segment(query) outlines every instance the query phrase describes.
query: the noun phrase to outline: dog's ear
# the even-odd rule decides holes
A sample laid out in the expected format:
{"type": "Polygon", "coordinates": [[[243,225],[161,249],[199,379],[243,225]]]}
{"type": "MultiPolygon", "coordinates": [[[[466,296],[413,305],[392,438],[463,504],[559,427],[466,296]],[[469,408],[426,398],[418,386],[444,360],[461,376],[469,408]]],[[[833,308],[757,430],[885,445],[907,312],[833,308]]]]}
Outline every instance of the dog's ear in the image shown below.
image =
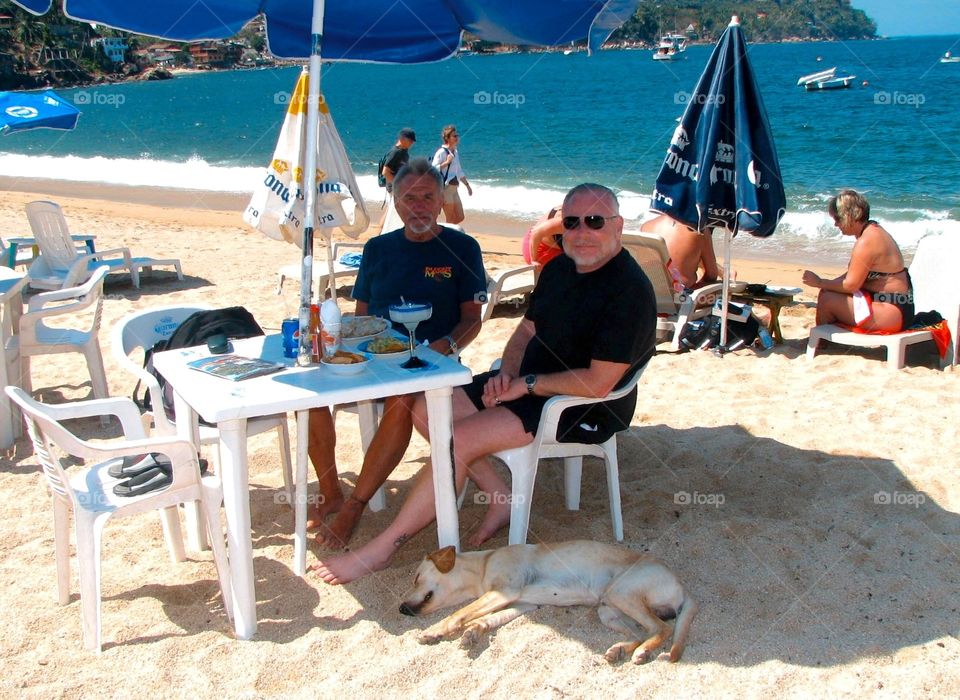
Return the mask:
{"type": "Polygon", "coordinates": [[[426,557],[435,565],[439,572],[444,574],[449,572],[454,567],[456,555],[456,549],[452,546],[448,546],[431,553],[426,557]]]}

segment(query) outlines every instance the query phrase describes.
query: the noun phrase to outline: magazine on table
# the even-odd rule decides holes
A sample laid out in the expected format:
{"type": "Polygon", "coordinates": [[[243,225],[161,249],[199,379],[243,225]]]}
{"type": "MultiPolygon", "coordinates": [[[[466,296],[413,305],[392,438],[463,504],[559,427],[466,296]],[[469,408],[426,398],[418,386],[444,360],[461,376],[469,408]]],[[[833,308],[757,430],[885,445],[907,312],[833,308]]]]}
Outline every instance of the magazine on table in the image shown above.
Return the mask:
{"type": "Polygon", "coordinates": [[[251,358],[230,354],[225,354],[201,358],[187,363],[187,367],[215,376],[235,381],[273,373],[284,369],[285,365],[267,361],[257,358],[251,358]]]}

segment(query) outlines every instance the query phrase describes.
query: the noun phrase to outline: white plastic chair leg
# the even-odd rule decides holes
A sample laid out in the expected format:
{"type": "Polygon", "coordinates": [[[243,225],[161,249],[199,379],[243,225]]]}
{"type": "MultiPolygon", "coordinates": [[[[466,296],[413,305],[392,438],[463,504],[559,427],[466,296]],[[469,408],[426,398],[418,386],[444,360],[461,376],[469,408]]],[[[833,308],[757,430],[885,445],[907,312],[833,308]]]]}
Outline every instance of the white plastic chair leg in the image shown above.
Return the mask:
{"type": "Polygon", "coordinates": [[[171,506],[161,510],[160,517],[164,536],[170,556],[173,562],[183,562],[186,558],[179,518],[179,509],[175,506],[171,506]]]}
{"type": "Polygon", "coordinates": [[[203,477],[202,482],[202,491],[203,495],[201,505],[208,534],[210,541],[225,608],[228,618],[232,623],[233,617],[233,598],[230,577],[229,561],[224,541],[224,535],[220,512],[222,497],[219,478],[215,477],[203,477]]]}
{"type": "MultiPolygon", "coordinates": [[[[357,408],[361,433],[361,445],[365,455],[373,439],[382,416],[383,401],[362,401],[357,403],[357,408]]],[[[387,507],[386,491],[382,485],[369,500],[368,506],[372,512],[379,512],[387,507]]]]}
{"type": "Polygon", "coordinates": [[[536,452],[528,446],[502,452],[497,455],[505,461],[510,469],[512,478],[511,513],[508,544],[524,544],[526,540],[532,503],[532,498],[537,470],[536,452]]]}
{"type": "Polygon", "coordinates": [[[99,652],[101,648],[101,562],[100,555],[102,531],[107,519],[106,514],[92,514],[78,509],[76,515],[76,546],[80,587],[82,622],[82,635],[84,647],[99,652]]]}
{"type": "Polygon", "coordinates": [[[609,499],[611,519],[615,540],[620,543],[624,539],[619,474],[619,470],[616,441],[616,436],[612,436],[601,446],[604,452],[607,475],[608,499],[609,499]]]}
{"type": "MultiPolygon", "coordinates": [[[[90,374],[94,397],[100,399],[109,398],[109,391],[107,383],[103,359],[99,343],[95,340],[92,344],[86,347],[83,352],[88,368],[90,374]]],[[[101,425],[105,426],[109,424],[109,416],[100,416],[101,425]]]]}
{"type": "Polygon", "coordinates": [[[581,489],[582,467],[583,460],[582,456],[564,457],[564,482],[566,509],[572,511],[579,511],[579,506],[581,489]]]}
{"type": "Polygon", "coordinates": [[[53,500],[54,522],[54,534],[55,554],[57,577],[58,601],[60,605],[68,605],[70,600],[70,505],[66,499],[56,495],[53,500]]]}

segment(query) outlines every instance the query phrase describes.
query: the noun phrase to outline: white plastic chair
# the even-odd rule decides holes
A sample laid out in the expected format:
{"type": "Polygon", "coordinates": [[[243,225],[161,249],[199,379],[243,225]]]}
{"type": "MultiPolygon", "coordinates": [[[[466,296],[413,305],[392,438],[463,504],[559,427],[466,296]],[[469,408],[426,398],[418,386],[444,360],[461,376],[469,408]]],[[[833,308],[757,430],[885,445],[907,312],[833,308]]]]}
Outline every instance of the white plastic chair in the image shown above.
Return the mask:
{"type": "Polygon", "coordinates": [[[526,446],[501,451],[493,454],[505,463],[511,472],[512,485],[509,545],[526,543],[533,493],[539,460],[545,458],[563,458],[566,506],[568,510],[579,510],[580,488],[583,456],[595,456],[605,460],[609,501],[614,537],[618,542],[623,540],[623,523],[620,497],[619,472],[615,434],[601,444],[559,442],[557,434],[560,416],[565,409],[618,399],[628,394],[637,384],[646,366],[638,368],[623,387],[612,392],[602,399],[595,399],[568,395],[551,397],[545,404],[534,440],[526,446]]]}
{"type": "Polygon", "coordinates": [[[622,234],[622,245],[638,263],[651,282],[656,296],[657,306],[657,342],[669,342],[671,350],[678,352],[681,333],[687,322],[710,315],[712,311],[712,303],[722,292],[722,283],[714,283],[695,290],[690,294],[679,294],[674,290],[672,278],[667,268],[670,261],[669,253],[664,239],[657,234],[626,232],[622,234]]]}
{"type": "MultiPolygon", "coordinates": [[[[960,289],[946,262],[960,260],[960,243],[955,236],[940,233],[927,235],[919,240],[914,258],[909,267],[913,288],[915,310],[919,312],[937,310],[946,321],[950,330],[951,342],[945,357],[941,358],[941,367],[957,364],[960,344],[960,289]]],[[[836,324],[822,324],[812,328],[808,341],[806,355],[810,361],[814,358],[819,344],[822,340],[855,347],[884,347],[887,353],[887,367],[896,370],[904,367],[907,347],[916,343],[932,341],[934,336],[928,331],[918,330],[886,335],[856,333],[836,324]]]]}
{"type": "Polygon", "coordinates": [[[481,320],[485,322],[490,318],[496,305],[506,299],[512,297],[521,296],[532,292],[535,286],[535,265],[525,265],[501,271],[487,280],[487,296],[483,304],[481,320]]]}
{"type": "MultiPolygon", "coordinates": [[[[148,420],[152,418],[155,431],[163,435],[176,435],[176,425],[168,417],[163,409],[162,390],[155,376],[143,368],[143,352],[154,347],[157,342],[168,338],[185,319],[197,311],[206,310],[210,307],[199,306],[170,306],[149,309],[131,314],[120,320],[113,328],[111,345],[114,356],[119,365],[134,375],[149,393],[152,411],[143,416],[148,420]],[[130,355],[138,350],[139,361],[135,361],[130,355]]],[[[247,437],[277,429],[286,500],[293,505],[293,483],[289,436],[286,413],[249,420],[247,424],[247,437]]],[[[219,469],[219,432],[215,426],[198,425],[198,445],[214,445],[219,469]]]]}
{"type": "Polygon", "coordinates": [[[128,248],[124,247],[86,254],[79,253],[70,235],[66,220],[59,205],[53,202],[41,200],[27,203],[26,211],[33,235],[42,253],[33,262],[28,271],[31,287],[46,289],[59,289],[83,283],[91,274],[96,265],[108,265],[111,272],[129,271],[134,288],[140,288],[140,271],[145,268],[169,266],[174,268],[179,280],[183,280],[180,261],[176,259],[158,259],[146,257],[132,257],[128,248]]]}
{"type": "Polygon", "coordinates": [[[28,311],[21,316],[19,322],[19,335],[12,339],[19,351],[21,366],[21,384],[27,392],[31,392],[30,357],[39,355],[78,352],[84,355],[91,377],[94,397],[105,398],[109,395],[103,360],[98,338],[101,322],[104,280],[110,268],[100,265],[86,282],[80,286],[36,294],[29,300],[28,311]],[[46,323],[54,319],[60,322],[70,323],[70,327],[51,326],[46,323]]]}
{"type": "Polygon", "coordinates": [[[174,560],[185,559],[176,506],[180,503],[199,500],[212,545],[219,582],[228,618],[232,615],[232,598],[227,557],[220,515],[222,490],[219,478],[212,475],[201,477],[195,448],[187,441],[169,437],[146,438],[137,407],[130,399],[117,398],[52,405],[35,402],[20,388],[8,386],[5,393],[22,408],[34,447],[53,497],[54,535],[58,594],[60,605],[68,605],[70,576],[69,509],[74,511],[77,560],[79,573],[84,647],[101,651],[101,550],[102,533],[109,519],[162,509],[165,534],[174,560]],[[133,497],[120,497],[113,494],[113,485],[119,480],[109,476],[108,469],[123,457],[150,452],[161,453],[169,457],[172,467],[172,483],[165,489],[133,497]],[[93,444],[77,437],[59,423],[63,420],[111,414],[120,419],[125,434],[122,442],[93,444]],[[94,465],[69,474],[64,469],[57,451],[94,461],[94,465]]]}
{"type": "MultiPolygon", "coordinates": [[[[314,259],[312,269],[312,278],[321,297],[329,286],[329,276],[332,270],[335,279],[355,279],[360,267],[348,266],[340,262],[340,256],[346,252],[362,252],[364,243],[360,242],[336,242],[333,248],[333,262],[314,259]]],[[[281,266],[278,271],[278,282],[276,293],[281,295],[283,285],[287,277],[298,281],[301,276],[301,262],[281,266]]]]}

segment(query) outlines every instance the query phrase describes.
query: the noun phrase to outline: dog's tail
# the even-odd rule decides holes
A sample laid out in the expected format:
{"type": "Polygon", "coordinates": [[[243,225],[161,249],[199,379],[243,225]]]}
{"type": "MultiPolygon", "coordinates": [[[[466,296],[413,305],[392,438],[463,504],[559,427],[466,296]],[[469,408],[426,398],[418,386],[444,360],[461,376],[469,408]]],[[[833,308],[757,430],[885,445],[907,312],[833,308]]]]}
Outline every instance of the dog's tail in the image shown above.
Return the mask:
{"type": "Polygon", "coordinates": [[[685,648],[686,642],[690,627],[699,607],[696,601],[686,594],[684,600],[677,614],[669,657],[669,661],[672,663],[679,661],[685,648]]]}

